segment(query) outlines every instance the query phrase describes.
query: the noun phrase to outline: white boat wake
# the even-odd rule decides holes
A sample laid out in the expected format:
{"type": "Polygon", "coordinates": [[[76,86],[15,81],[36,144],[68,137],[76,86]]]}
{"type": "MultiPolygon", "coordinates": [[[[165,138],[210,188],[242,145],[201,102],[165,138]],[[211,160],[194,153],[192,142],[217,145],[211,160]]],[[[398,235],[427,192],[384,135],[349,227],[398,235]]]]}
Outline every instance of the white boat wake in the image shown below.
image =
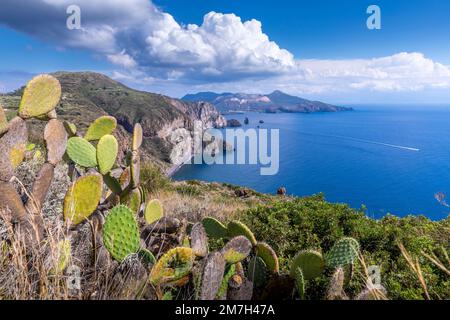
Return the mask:
{"type": "Polygon", "coordinates": [[[350,137],[346,136],[333,135],[319,134],[305,133],[303,134],[321,136],[335,138],[350,140],[359,142],[372,144],[384,146],[401,149],[405,150],[418,152],[420,149],[412,147],[406,146],[397,145],[386,143],[375,141],[368,140],[350,137]]]}

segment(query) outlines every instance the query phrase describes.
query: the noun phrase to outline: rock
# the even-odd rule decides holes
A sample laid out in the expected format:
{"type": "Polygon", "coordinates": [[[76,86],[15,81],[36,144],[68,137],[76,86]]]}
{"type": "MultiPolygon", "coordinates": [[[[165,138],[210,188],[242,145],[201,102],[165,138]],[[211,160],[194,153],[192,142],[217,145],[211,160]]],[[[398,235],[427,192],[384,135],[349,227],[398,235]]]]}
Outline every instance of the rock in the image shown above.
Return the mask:
{"type": "Polygon", "coordinates": [[[166,233],[171,234],[177,232],[181,225],[180,220],[172,217],[167,217],[165,216],[154,223],[146,226],[143,230],[141,234],[141,237],[145,239],[151,234],[154,233],[166,233]]]}
{"type": "Polygon", "coordinates": [[[235,195],[238,197],[243,198],[245,198],[249,197],[250,193],[251,192],[247,189],[241,188],[243,189],[239,189],[235,191],[235,195]]]}
{"type": "Polygon", "coordinates": [[[286,195],[286,188],[284,187],[280,187],[279,189],[278,187],[277,194],[278,195],[282,195],[282,196],[286,195]]]}
{"type": "Polygon", "coordinates": [[[231,119],[227,121],[227,127],[241,127],[242,125],[238,120],[234,119],[231,119]]]}

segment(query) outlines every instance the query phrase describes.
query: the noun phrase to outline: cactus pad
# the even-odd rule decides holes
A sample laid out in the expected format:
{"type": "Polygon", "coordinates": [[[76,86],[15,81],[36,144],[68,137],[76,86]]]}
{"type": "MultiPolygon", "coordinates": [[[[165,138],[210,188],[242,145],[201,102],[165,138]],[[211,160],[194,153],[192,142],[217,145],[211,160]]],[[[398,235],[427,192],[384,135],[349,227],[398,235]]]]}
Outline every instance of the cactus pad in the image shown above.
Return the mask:
{"type": "Polygon", "coordinates": [[[235,275],[236,271],[236,268],[234,264],[231,264],[226,268],[224,276],[219,289],[216,296],[219,299],[226,297],[226,296],[228,289],[228,284],[231,278],[235,275]]]}
{"type": "Polygon", "coordinates": [[[110,134],[115,130],[117,125],[117,121],[114,117],[110,116],[102,116],[97,119],[91,124],[86,133],[84,137],[85,139],[89,141],[98,140],[105,135],[109,135],[110,134]]]}
{"type": "Polygon", "coordinates": [[[245,259],[250,253],[252,249],[252,245],[248,239],[244,236],[237,236],[229,241],[222,249],[221,252],[225,259],[227,263],[232,264],[239,262],[245,259]]]}
{"type": "Polygon", "coordinates": [[[336,242],[330,251],[327,253],[326,258],[327,265],[333,268],[344,266],[351,264],[356,260],[359,254],[360,248],[358,241],[353,238],[348,237],[344,237],[336,242]]]}
{"type": "Polygon", "coordinates": [[[305,250],[300,252],[299,252],[292,262],[290,274],[292,278],[296,279],[297,275],[296,273],[299,267],[302,271],[304,280],[310,280],[315,278],[321,275],[324,269],[325,264],[322,256],[319,252],[311,250],[305,250]]]}
{"type": "Polygon", "coordinates": [[[122,204],[126,204],[135,214],[138,214],[140,210],[142,202],[141,193],[139,189],[135,188],[128,192],[126,190],[125,193],[120,199],[122,204]]]}
{"type": "Polygon", "coordinates": [[[138,225],[132,211],[125,206],[119,205],[110,210],[105,219],[105,222],[103,226],[103,241],[106,248],[113,258],[121,263],[127,256],[138,252],[140,244],[140,239],[138,225]]]}
{"type": "Polygon", "coordinates": [[[268,270],[266,265],[262,259],[260,257],[254,256],[250,261],[247,267],[247,273],[249,280],[253,282],[255,288],[259,289],[260,288],[264,287],[267,281],[267,274],[268,270]]]}
{"type": "Polygon", "coordinates": [[[206,262],[203,272],[202,280],[201,285],[201,289],[200,300],[214,300],[221,286],[225,270],[226,263],[224,258],[220,252],[214,252],[209,255],[206,262]]]}
{"type": "Polygon", "coordinates": [[[97,153],[95,147],[85,139],[78,137],[73,137],[68,140],[67,147],[67,153],[71,160],[80,166],[88,168],[92,168],[97,166],[97,153]]]}
{"type": "Polygon", "coordinates": [[[9,160],[13,168],[16,169],[23,161],[25,156],[26,146],[24,143],[18,143],[11,148],[9,155],[9,160]]]}
{"type": "Polygon", "coordinates": [[[345,275],[344,270],[341,268],[337,268],[339,269],[336,269],[332,277],[328,286],[327,293],[327,300],[342,300],[345,296],[345,294],[343,290],[344,285],[345,275]]]}
{"type": "Polygon", "coordinates": [[[140,181],[140,159],[139,152],[137,151],[133,151],[132,154],[130,169],[131,177],[130,175],[131,181],[131,185],[135,188],[139,187],[140,181]]]}
{"type": "Polygon", "coordinates": [[[64,200],[64,217],[67,222],[69,220],[76,225],[80,223],[90,216],[96,209],[102,195],[103,182],[101,175],[87,175],[82,177],[75,181],[69,190],[68,190],[64,200]]]}
{"type": "Polygon", "coordinates": [[[196,255],[196,256],[201,257],[205,257],[208,253],[208,240],[205,229],[201,223],[197,223],[192,227],[191,234],[191,241],[190,243],[191,247],[196,255]]]}
{"type": "Polygon", "coordinates": [[[295,273],[295,278],[296,286],[300,299],[304,299],[305,291],[305,281],[302,270],[300,267],[298,267],[295,273]]]}
{"type": "Polygon", "coordinates": [[[46,143],[47,153],[47,159],[49,163],[55,165],[61,161],[64,154],[66,150],[67,144],[67,133],[62,123],[55,119],[51,119],[47,124],[44,131],[44,139],[46,143]]]}
{"type": "Polygon", "coordinates": [[[258,242],[256,246],[256,255],[262,258],[269,270],[274,273],[278,273],[279,271],[279,263],[278,258],[274,250],[266,243],[262,242],[258,242]]]}
{"type": "Polygon", "coordinates": [[[143,131],[142,126],[138,123],[136,123],[134,127],[133,135],[132,148],[133,151],[136,151],[141,147],[143,139],[143,131]]]}
{"type": "Polygon", "coordinates": [[[0,106],[0,136],[8,130],[8,123],[5,112],[4,111],[1,105],[0,106]]]}
{"type": "Polygon", "coordinates": [[[144,217],[147,223],[151,224],[163,217],[163,209],[162,205],[160,201],[156,199],[149,201],[145,208],[144,217]]]}
{"type": "Polygon", "coordinates": [[[257,243],[256,239],[252,232],[246,225],[239,221],[235,220],[229,223],[227,228],[228,230],[228,235],[230,238],[242,235],[248,238],[254,247],[257,243]]]}
{"type": "Polygon", "coordinates": [[[59,82],[55,77],[48,75],[39,75],[28,82],[27,86],[25,88],[19,107],[19,116],[24,119],[42,116],[50,112],[55,109],[59,102],[61,97],[61,86],[59,82]]]}
{"type": "Polygon", "coordinates": [[[57,274],[62,273],[69,264],[71,259],[71,244],[69,240],[65,239],[66,240],[62,240],[57,243],[57,257],[55,270],[57,274]]]}
{"type": "Polygon", "coordinates": [[[150,276],[150,284],[156,285],[179,280],[189,274],[193,266],[195,256],[192,249],[184,247],[178,247],[170,250],[161,257],[152,269],[150,276]]]}
{"type": "Polygon", "coordinates": [[[77,132],[77,128],[76,125],[70,122],[66,121],[64,121],[63,124],[67,133],[69,136],[70,137],[76,136],[77,132]]]}
{"type": "Polygon", "coordinates": [[[9,129],[0,139],[0,180],[5,181],[9,181],[14,174],[14,170],[22,161],[25,153],[26,145],[28,138],[28,130],[25,121],[18,117],[16,117],[9,122],[9,129]]]}
{"type": "Polygon", "coordinates": [[[217,239],[226,238],[228,234],[227,233],[227,229],[221,222],[214,218],[210,217],[207,217],[202,220],[202,223],[208,236],[208,237],[217,239]]]}
{"type": "Polygon", "coordinates": [[[142,259],[145,263],[150,264],[154,264],[156,263],[156,259],[153,254],[153,253],[148,250],[144,248],[141,248],[138,253],[138,254],[142,259]]]}
{"type": "Polygon", "coordinates": [[[115,137],[111,135],[104,135],[99,141],[97,147],[97,159],[99,170],[102,175],[106,175],[113,167],[116,161],[118,153],[119,146],[117,141],[115,137]]]}

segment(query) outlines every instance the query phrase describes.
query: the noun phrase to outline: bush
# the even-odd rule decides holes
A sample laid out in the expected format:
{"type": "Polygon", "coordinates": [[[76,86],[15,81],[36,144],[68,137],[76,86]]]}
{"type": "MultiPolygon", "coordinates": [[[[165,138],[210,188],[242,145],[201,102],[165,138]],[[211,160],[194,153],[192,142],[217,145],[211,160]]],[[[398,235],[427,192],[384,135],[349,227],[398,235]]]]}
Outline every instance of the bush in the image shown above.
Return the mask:
{"type": "Polygon", "coordinates": [[[154,193],[169,186],[170,181],[162,172],[159,168],[149,163],[144,163],[141,167],[141,184],[146,188],[149,193],[154,193]]]}
{"type": "MultiPolygon", "coordinates": [[[[436,252],[442,245],[449,252],[450,238],[450,218],[437,222],[431,221],[424,217],[411,216],[400,218],[389,215],[380,220],[376,220],[366,217],[364,209],[356,210],[344,204],[332,204],[325,201],[322,194],[305,198],[296,198],[291,201],[276,201],[271,204],[250,209],[242,213],[241,220],[250,226],[258,240],[265,241],[273,247],[279,256],[282,268],[286,271],[289,262],[300,249],[314,249],[326,252],[330,249],[334,242],[343,236],[350,236],[359,240],[363,255],[368,265],[377,265],[381,267],[382,282],[388,291],[390,299],[423,299],[423,293],[416,276],[409,267],[399,250],[398,243],[402,243],[411,255],[418,257],[432,298],[450,299],[450,280],[448,276],[425,258],[421,252],[436,252]]],[[[313,284],[319,298],[326,284],[321,278],[313,284]]]]}

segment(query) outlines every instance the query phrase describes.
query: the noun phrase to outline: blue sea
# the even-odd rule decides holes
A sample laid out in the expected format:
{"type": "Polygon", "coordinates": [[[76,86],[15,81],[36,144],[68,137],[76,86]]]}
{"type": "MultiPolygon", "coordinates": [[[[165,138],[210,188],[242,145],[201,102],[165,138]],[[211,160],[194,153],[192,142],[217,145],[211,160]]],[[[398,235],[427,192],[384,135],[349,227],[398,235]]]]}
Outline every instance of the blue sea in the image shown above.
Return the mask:
{"type": "Polygon", "coordinates": [[[177,180],[197,179],[207,181],[225,182],[249,187],[265,193],[276,193],[278,186],[285,186],[288,194],[299,196],[311,195],[322,192],[328,201],[346,203],[355,208],[366,205],[368,217],[380,218],[388,213],[400,216],[411,215],[424,215],[434,220],[444,219],[449,215],[450,209],[438,203],[434,196],[438,191],[450,195],[450,106],[368,106],[357,105],[352,112],[300,114],[281,113],[277,114],[252,113],[231,115],[226,117],[237,119],[242,123],[246,116],[251,122],[242,129],[257,127],[280,130],[280,165],[278,174],[271,176],[261,176],[259,165],[185,165],[172,177],[177,180]],[[260,125],[259,120],[265,121],[260,125]]]}

